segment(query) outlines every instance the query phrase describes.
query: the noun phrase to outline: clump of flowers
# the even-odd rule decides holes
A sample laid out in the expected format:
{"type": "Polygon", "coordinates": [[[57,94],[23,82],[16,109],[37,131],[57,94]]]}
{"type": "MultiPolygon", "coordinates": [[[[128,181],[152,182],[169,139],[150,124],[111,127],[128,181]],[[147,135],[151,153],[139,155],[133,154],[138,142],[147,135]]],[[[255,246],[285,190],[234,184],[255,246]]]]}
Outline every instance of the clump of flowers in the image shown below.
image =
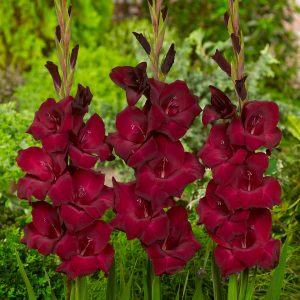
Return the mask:
{"type": "Polygon", "coordinates": [[[246,77],[244,73],[244,53],[242,36],[239,32],[237,10],[237,1],[229,1],[230,12],[225,14],[225,19],[232,41],[236,61],[231,66],[218,50],[213,57],[221,68],[233,79],[239,102],[240,114],[227,96],[221,91],[215,87],[211,86],[211,104],[204,107],[203,121],[204,125],[212,123],[208,139],[198,154],[204,165],[212,170],[213,178],[208,185],[205,197],[201,199],[198,208],[200,223],[204,224],[211,238],[216,242],[215,255],[215,260],[224,277],[243,271],[254,266],[259,266],[267,269],[274,268],[278,263],[280,248],[280,241],[271,238],[272,220],[270,209],[275,205],[280,204],[281,188],[277,180],[273,177],[264,175],[268,167],[268,157],[271,153],[272,149],[278,145],[281,139],[281,132],[277,126],[279,121],[279,108],[274,102],[267,101],[247,100],[247,92],[245,84],[246,77]],[[267,154],[260,149],[266,149],[267,154]]]}
{"type": "Polygon", "coordinates": [[[135,170],[135,181],[128,183],[121,183],[114,180],[115,206],[116,217],[111,221],[114,227],[127,233],[128,240],[136,238],[140,240],[152,263],[156,275],[167,274],[172,274],[182,269],[201,247],[198,241],[194,238],[186,209],[176,205],[175,197],[181,197],[184,189],[187,185],[202,177],[204,173],[204,168],[193,154],[185,151],[179,139],[183,137],[194,120],[202,111],[198,104],[198,99],[189,89],[186,83],[179,80],[166,84],[164,80],[174,61],[175,53],[174,45],[171,46],[165,58],[159,68],[159,54],[163,40],[167,10],[161,9],[159,1],[149,2],[156,41],[152,47],[142,34],[134,33],[149,56],[154,77],[150,79],[146,71],[147,65],[145,61],[134,67],[127,66],[114,68],[110,74],[111,78],[115,83],[126,91],[128,106],[116,116],[116,132],[108,135],[107,141],[114,149],[116,154],[135,170]],[[143,95],[145,100],[144,105],[140,104],[143,95]]]}
{"type": "Polygon", "coordinates": [[[114,251],[109,242],[112,229],[111,225],[100,220],[105,211],[113,205],[113,189],[104,185],[104,175],[93,169],[98,160],[104,161],[111,157],[111,147],[106,143],[105,128],[103,122],[99,115],[94,114],[86,122],[84,118],[92,99],[92,95],[88,87],[79,86],[75,98],[69,95],[79,47],[76,45],[69,56],[68,49],[71,28],[64,25],[71,20],[71,8],[66,12],[65,3],[57,9],[59,22],[56,32],[56,41],[59,46],[59,55],[63,77],[61,78],[57,66],[49,61],[46,66],[52,76],[55,88],[61,100],[48,99],[40,106],[28,131],[34,138],[42,143],[42,147],[32,147],[19,151],[17,158],[18,165],[27,174],[18,181],[18,197],[29,201],[32,207],[32,222],[25,226],[25,235],[22,241],[30,249],[36,249],[45,256],[51,253],[58,255],[61,262],[56,271],[67,273],[69,280],[101,270],[108,273],[113,261],[114,251]]]}

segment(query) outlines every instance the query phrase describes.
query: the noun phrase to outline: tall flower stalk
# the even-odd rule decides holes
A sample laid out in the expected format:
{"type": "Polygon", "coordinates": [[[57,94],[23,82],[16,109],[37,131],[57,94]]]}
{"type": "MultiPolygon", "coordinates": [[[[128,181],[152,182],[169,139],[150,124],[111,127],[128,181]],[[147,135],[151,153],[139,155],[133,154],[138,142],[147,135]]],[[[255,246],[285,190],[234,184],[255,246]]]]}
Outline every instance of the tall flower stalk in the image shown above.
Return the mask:
{"type": "Polygon", "coordinates": [[[264,175],[268,167],[268,157],[274,148],[280,143],[281,133],[277,125],[279,121],[279,108],[274,102],[266,101],[248,100],[248,95],[245,83],[247,77],[244,72],[244,47],[243,36],[239,28],[238,0],[229,0],[229,10],[225,13],[224,18],[232,43],[232,48],[234,55],[231,63],[217,50],[213,58],[224,72],[232,79],[238,100],[239,110],[225,94],[214,86],[210,86],[211,96],[211,104],[204,107],[203,120],[204,125],[212,123],[208,139],[204,146],[198,154],[204,165],[212,170],[213,178],[208,185],[205,197],[201,199],[198,208],[200,223],[205,225],[207,231],[217,245],[214,252],[214,257],[223,277],[230,277],[228,299],[235,299],[244,300],[249,293],[248,284],[249,269],[258,266],[267,269],[275,268],[279,259],[280,241],[271,238],[272,220],[270,209],[275,205],[280,204],[281,186],[275,178],[264,175]]]}
{"type": "Polygon", "coordinates": [[[32,207],[32,222],[26,225],[23,241],[29,249],[36,249],[43,255],[55,254],[59,257],[61,262],[56,271],[66,273],[68,280],[68,298],[77,299],[87,299],[86,276],[102,269],[107,274],[112,264],[115,251],[109,243],[112,227],[100,219],[107,209],[113,206],[113,189],[104,185],[104,175],[94,169],[95,165],[99,160],[104,161],[111,158],[111,149],[106,142],[105,127],[100,115],[94,114],[86,121],[84,117],[88,111],[92,96],[90,89],[79,84],[76,97],[70,95],[79,47],[75,45],[70,54],[69,49],[71,33],[71,22],[72,16],[71,7],[67,8],[67,0],[55,0],[55,6],[59,24],[56,28],[56,39],[60,69],[52,62],[48,61],[46,67],[50,72],[59,101],[50,98],[43,102],[35,115],[34,119],[27,132],[42,143],[42,147],[31,147],[24,150],[20,150],[16,159],[19,167],[27,174],[18,181],[18,197],[29,201],[32,207]]]}
{"type": "MultiPolygon", "coordinates": [[[[164,81],[173,64],[175,57],[174,45],[170,46],[165,58],[160,63],[160,53],[163,45],[167,16],[167,9],[162,7],[162,1],[149,1],[149,5],[153,27],[153,36],[150,43],[141,33],[133,33],[150,59],[152,69],[153,79],[148,76],[146,62],[142,62],[135,67],[124,66],[114,68],[110,74],[111,78],[115,83],[126,91],[128,106],[117,115],[116,122],[117,132],[109,134],[107,141],[113,147],[116,154],[125,161],[128,166],[133,168],[135,173],[135,180],[128,183],[114,182],[116,216],[111,223],[115,228],[126,232],[128,240],[138,238],[149,257],[155,275],[173,274],[181,270],[200,248],[200,245],[193,235],[187,212],[184,207],[177,205],[176,201],[182,194],[185,187],[196,180],[202,178],[204,171],[203,167],[192,153],[185,152],[179,139],[183,137],[194,120],[201,112],[198,102],[198,98],[190,91],[186,83],[180,80],[170,83],[164,81]]],[[[153,282],[159,282],[159,278],[148,274],[148,278],[152,278],[153,282]]]]}

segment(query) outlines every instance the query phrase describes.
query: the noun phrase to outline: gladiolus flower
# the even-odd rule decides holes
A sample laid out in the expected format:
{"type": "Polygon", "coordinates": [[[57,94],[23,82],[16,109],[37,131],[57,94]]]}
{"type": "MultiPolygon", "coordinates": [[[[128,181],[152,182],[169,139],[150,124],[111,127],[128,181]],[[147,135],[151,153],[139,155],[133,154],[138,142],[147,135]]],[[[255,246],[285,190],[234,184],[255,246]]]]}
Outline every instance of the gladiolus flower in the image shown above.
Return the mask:
{"type": "Polygon", "coordinates": [[[149,131],[156,130],[154,131],[160,132],[168,136],[171,140],[175,141],[183,137],[194,120],[200,113],[201,109],[198,104],[198,98],[192,94],[185,82],[178,80],[170,84],[163,83],[153,79],[150,82],[150,100],[152,104],[149,114],[149,131]]]}
{"type": "Polygon", "coordinates": [[[114,83],[122,88],[126,91],[126,95],[128,103],[131,106],[135,105],[140,98],[143,94],[147,94],[149,90],[148,78],[146,72],[147,66],[146,62],[142,62],[135,67],[125,66],[121,67],[117,67],[112,70],[110,74],[110,77],[114,83]]]}
{"type": "Polygon", "coordinates": [[[67,227],[70,232],[74,232],[82,229],[88,226],[97,219],[100,218],[107,209],[113,206],[113,194],[112,190],[104,185],[104,175],[91,170],[77,170],[72,175],[68,172],[59,178],[55,184],[53,184],[49,191],[49,196],[53,202],[53,205],[60,206],[60,214],[67,227]]]}
{"type": "Polygon", "coordinates": [[[32,222],[26,225],[25,230],[25,235],[22,241],[30,249],[37,249],[41,254],[46,255],[52,253],[55,246],[63,234],[62,225],[56,208],[45,202],[36,202],[32,204],[32,222]]]}
{"type": "Polygon", "coordinates": [[[144,198],[154,202],[163,200],[171,196],[180,197],[186,185],[202,177],[204,173],[204,168],[192,154],[184,151],[182,144],[178,141],[174,142],[170,141],[167,137],[159,136],[155,138],[158,148],[158,153],[155,158],[149,161],[136,172],[137,182],[136,190],[137,194],[144,198]]]}
{"type": "Polygon", "coordinates": [[[67,97],[59,102],[55,102],[55,100],[50,98],[45,101],[40,107],[38,111],[36,112],[34,120],[27,132],[31,134],[34,138],[38,140],[42,140],[43,146],[48,152],[61,152],[65,151],[69,141],[69,137],[68,132],[72,129],[73,125],[72,106],[71,106],[73,98],[71,97],[67,97]]]}
{"type": "Polygon", "coordinates": [[[153,263],[154,271],[156,275],[167,274],[173,274],[181,270],[187,263],[199,250],[201,246],[195,238],[192,232],[191,226],[188,220],[187,211],[182,207],[172,207],[167,213],[169,221],[169,231],[164,240],[159,241],[145,248],[152,263],[153,263]]]}
{"type": "Polygon", "coordinates": [[[114,147],[116,154],[126,161],[129,166],[134,167],[138,167],[143,164],[150,159],[152,159],[155,157],[157,150],[157,146],[155,141],[153,137],[149,137],[147,133],[148,123],[146,114],[141,110],[135,107],[130,106],[118,114],[116,120],[116,124],[117,132],[109,135],[107,139],[107,142],[114,147]]]}
{"type": "Polygon", "coordinates": [[[110,226],[104,222],[100,221],[96,221],[92,225],[73,236],[68,234],[63,237],[56,246],[55,252],[63,259],[63,262],[58,266],[57,271],[66,273],[66,274],[70,280],[79,277],[93,273],[98,270],[108,272],[112,264],[114,255],[114,251],[111,245],[108,243],[110,238],[111,230],[112,230],[110,226]],[[70,256],[69,251],[71,244],[72,246],[71,250],[74,255],[70,256]]]}
{"type": "Polygon", "coordinates": [[[25,150],[20,150],[16,159],[17,163],[22,170],[28,174],[21,178],[18,183],[18,197],[22,199],[26,199],[31,200],[32,196],[43,201],[50,187],[51,183],[55,182],[60,175],[66,167],[63,154],[49,154],[44,150],[40,148],[36,147],[31,147],[25,150]]]}
{"type": "Polygon", "coordinates": [[[141,242],[147,245],[164,238],[167,234],[168,230],[168,218],[162,209],[163,207],[167,207],[174,204],[174,201],[167,199],[160,207],[154,208],[152,203],[136,195],[135,191],[136,183],[134,182],[125,184],[119,183],[114,180],[115,202],[116,217],[112,220],[112,225],[122,231],[126,232],[128,240],[139,238],[141,242]]]}
{"type": "Polygon", "coordinates": [[[102,119],[96,114],[94,114],[81,129],[77,135],[73,139],[74,142],[70,145],[69,150],[69,154],[71,159],[74,166],[87,169],[91,168],[95,165],[99,158],[103,161],[107,159],[111,154],[111,150],[108,145],[104,142],[105,136],[105,126],[102,119]]]}
{"type": "Polygon", "coordinates": [[[226,119],[230,118],[234,116],[236,112],[236,106],[232,104],[230,100],[222,91],[217,88],[213,86],[209,86],[211,94],[211,105],[206,105],[204,109],[202,117],[202,121],[204,125],[208,125],[207,124],[220,119],[226,119]]]}
{"type": "Polygon", "coordinates": [[[228,133],[232,144],[239,145],[245,145],[251,152],[263,146],[271,150],[274,147],[279,144],[282,135],[280,130],[277,126],[279,119],[279,109],[277,104],[273,102],[263,101],[250,101],[245,104],[242,113],[242,118],[240,119],[235,118],[228,128],[228,133]]]}

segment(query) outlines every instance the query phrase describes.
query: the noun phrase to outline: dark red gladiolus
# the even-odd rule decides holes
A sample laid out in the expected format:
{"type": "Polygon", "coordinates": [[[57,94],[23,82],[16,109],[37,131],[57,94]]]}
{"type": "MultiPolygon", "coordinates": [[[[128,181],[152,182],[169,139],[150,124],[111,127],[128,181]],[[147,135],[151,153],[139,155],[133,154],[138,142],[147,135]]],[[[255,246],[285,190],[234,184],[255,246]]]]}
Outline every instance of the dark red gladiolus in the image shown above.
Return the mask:
{"type": "Polygon", "coordinates": [[[26,199],[31,200],[32,196],[40,200],[44,200],[49,189],[52,183],[56,181],[57,179],[62,173],[66,167],[66,165],[63,154],[49,154],[43,149],[36,147],[31,147],[25,150],[20,150],[16,159],[18,166],[27,174],[19,180],[18,185],[18,197],[22,199],[26,199]]]}
{"type": "Polygon", "coordinates": [[[25,230],[25,235],[22,241],[30,249],[37,249],[41,254],[46,255],[52,253],[54,248],[60,239],[64,232],[63,233],[62,223],[61,223],[57,208],[56,208],[45,202],[37,202],[32,204],[32,222],[26,225],[25,230]]]}
{"type": "Polygon", "coordinates": [[[206,105],[204,109],[202,117],[202,121],[204,125],[208,125],[207,124],[220,119],[226,119],[230,118],[234,116],[236,112],[236,106],[232,104],[229,98],[222,91],[217,88],[213,86],[209,86],[211,94],[211,105],[206,105]]]}
{"type": "Polygon", "coordinates": [[[245,145],[251,152],[263,146],[271,150],[279,144],[282,135],[280,130],[277,126],[279,121],[279,109],[277,104],[273,102],[263,101],[249,101],[244,106],[241,119],[235,118],[229,126],[228,131],[231,143],[237,145],[245,145]]]}
{"type": "Polygon", "coordinates": [[[162,208],[170,206],[174,204],[173,199],[166,199],[166,201],[162,202],[160,207],[155,207],[151,202],[139,197],[135,192],[136,183],[134,182],[125,184],[123,183],[119,183],[114,180],[115,202],[115,207],[116,215],[111,224],[116,228],[125,232],[129,241],[130,239],[138,238],[143,244],[148,245],[156,241],[164,238],[168,232],[168,217],[162,208]]]}
{"type": "Polygon", "coordinates": [[[220,268],[223,276],[227,276],[231,274],[245,270],[254,266],[259,266],[266,269],[274,268],[278,264],[280,249],[280,241],[271,238],[272,220],[271,214],[268,209],[252,209],[250,212],[247,224],[248,228],[244,234],[238,235],[229,243],[214,237],[217,241],[218,245],[215,251],[215,256],[216,262],[220,268]]]}
{"type": "Polygon", "coordinates": [[[110,77],[114,83],[122,88],[126,91],[126,95],[128,103],[131,106],[135,105],[140,98],[144,95],[142,94],[147,95],[149,90],[148,79],[146,71],[147,67],[147,62],[142,62],[135,67],[125,66],[121,67],[117,67],[112,70],[110,74],[110,77]]]}
{"type": "Polygon", "coordinates": [[[123,159],[129,166],[134,167],[138,167],[150,159],[154,158],[156,154],[157,148],[155,140],[147,134],[148,126],[147,116],[144,111],[130,105],[121,112],[117,114],[116,120],[116,124],[117,132],[110,134],[107,139],[107,143],[113,146],[117,155],[123,159]]]}
{"type": "Polygon", "coordinates": [[[69,155],[71,159],[74,166],[86,169],[92,168],[95,165],[99,158],[103,161],[107,159],[111,154],[111,150],[108,145],[104,143],[105,135],[105,126],[102,119],[95,113],[82,127],[77,135],[73,138],[73,142],[69,148],[69,155]]]}
{"type": "Polygon", "coordinates": [[[155,130],[168,136],[171,140],[175,141],[183,137],[194,120],[200,113],[201,109],[198,104],[198,98],[189,90],[187,85],[185,82],[178,80],[170,84],[168,84],[152,79],[150,81],[150,100],[152,104],[149,114],[149,131],[155,130]]]}
{"type": "Polygon", "coordinates": [[[42,104],[37,112],[36,112],[34,120],[27,132],[31,134],[35,139],[42,141],[43,146],[48,152],[52,152],[65,151],[69,141],[68,136],[68,131],[73,128],[72,103],[73,97],[66,97],[66,98],[58,102],[51,98],[47,100],[42,104]]]}
{"type": "Polygon", "coordinates": [[[165,238],[152,244],[149,246],[144,246],[154,267],[154,271],[156,275],[167,274],[173,274],[181,270],[200,248],[200,245],[193,235],[190,223],[188,221],[187,211],[182,207],[172,207],[167,213],[169,224],[168,233],[165,238]]]}
{"type": "MultiPolygon", "coordinates": [[[[137,68],[125,67],[114,68],[111,74],[113,81],[127,91],[127,99],[130,105],[117,115],[116,122],[117,132],[108,135],[107,143],[113,146],[115,153],[125,161],[129,167],[134,168],[136,180],[129,183],[119,183],[114,181],[115,202],[114,209],[116,216],[111,223],[115,228],[125,232],[128,240],[138,238],[147,252],[157,275],[165,274],[172,274],[182,269],[198,250],[200,246],[193,236],[190,225],[187,219],[187,213],[184,208],[177,207],[173,197],[180,197],[187,185],[198,179],[202,178],[205,170],[192,153],[185,152],[179,138],[183,137],[201,110],[198,104],[198,99],[188,88],[185,82],[179,80],[169,84],[148,77],[146,73],[136,76],[137,68]],[[146,97],[146,101],[141,109],[134,106],[142,94],[146,97]],[[173,207],[166,213],[168,207],[173,207]],[[131,92],[132,98],[128,97],[131,92]]],[[[142,64],[138,66],[146,66],[142,64]]]]}
{"type": "Polygon", "coordinates": [[[102,221],[95,221],[92,225],[86,228],[75,235],[66,234],[57,244],[54,252],[63,259],[63,262],[58,266],[57,271],[66,273],[69,279],[72,279],[93,273],[98,270],[108,272],[112,264],[114,255],[114,251],[112,247],[109,243],[110,236],[112,229],[109,225],[102,221]]]}
{"type": "Polygon", "coordinates": [[[69,280],[101,270],[107,273],[112,265],[114,255],[114,251],[109,242],[112,227],[108,224],[99,220],[108,208],[113,207],[114,201],[113,189],[104,186],[104,175],[91,169],[99,159],[106,160],[111,156],[111,147],[106,143],[105,128],[102,119],[95,113],[85,124],[83,119],[88,109],[92,96],[89,89],[79,86],[75,100],[70,96],[56,103],[53,99],[49,99],[43,104],[35,115],[35,119],[28,132],[42,141],[43,148],[31,147],[25,150],[20,150],[16,159],[19,166],[26,174],[18,183],[18,198],[31,200],[33,196],[38,200],[44,200],[48,195],[53,205],[43,201],[32,202],[32,222],[25,227],[25,235],[22,241],[31,249],[37,249],[42,255],[56,254],[61,258],[62,262],[56,271],[67,273],[69,280]]]}
{"type": "Polygon", "coordinates": [[[202,177],[204,173],[204,170],[202,166],[198,161],[191,153],[185,152],[182,145],[179,141],[173,142],[166,137],[162,136],[157,136],[155,139],[158,146],[158,153],[155,158],[149,161],[143,166],[137,170],[136,174],[137,180],[136,192],[144,198],[154,202],[173,196],[180,197],[186,185],[202,177]]]}
{"type": "Polygon", "coordinates": [[[53,184],[49,191],[49,196],[53,202],[53,204],[60,207],[60,215],[70,233],[83,229],[101,217],[107,209],[113,206],[113,194],[112,190],[104,185],[104,175],[91,170],[77,170],[72,175],[68,172],[61,176],[54,185],[53,184]]]}

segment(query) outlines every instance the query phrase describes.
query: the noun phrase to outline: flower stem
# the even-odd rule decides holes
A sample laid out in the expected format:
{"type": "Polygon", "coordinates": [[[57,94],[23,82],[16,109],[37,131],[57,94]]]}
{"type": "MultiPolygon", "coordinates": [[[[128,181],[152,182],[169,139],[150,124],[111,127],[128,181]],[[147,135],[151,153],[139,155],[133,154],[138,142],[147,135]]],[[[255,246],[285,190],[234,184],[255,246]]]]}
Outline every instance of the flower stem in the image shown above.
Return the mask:
{"type": "Polygon", "coordinates": [[[153,76],[156,80],[165,79],[163,75],[160,71],[160,55],[164,40],[165,33],[166,27],[166,17],[163,17],[162,10],[162,0],[153,0],[152,6],[149,2],[149,6],[152,24],[153,30],[153,43],[151,48],[150,59],[151,64],[152,68],[153,76]]]}
{"type": "Polygon", "coordinates": [[[239,300],[245,300],[247,292],[248,285],[249,273],[249,269],[247,269],[241,273],[240,276],[240,283],[239,296],[239,300]]]}
{"type": "Polygon", "coordinates": [[[238,275],[234,274],[229,277],[228,292],[228,300],[238,300],[238,287],[237,276],[238,275]]]}
{"type": "Polygon", "coordinates": [[[56,13],[58,21],[58,25],[56,29],[56,35],[55,39],[56,45],[59,61],[60,67],[62,74],[62,82],[61,87],[59,91],[59,96],[63,98],[69,95],[71,90],[73,79],[74,71],[74,67],[71,66],[70,61],[70,53],[69,48],[71,36],[71,24],[72,20],[71,7],[67,8],[67,0],[55,0],[55,5],[56,13]]]}
{"type": "Polygon", "coordinates": [[[220,272],[218,267],[216,264],[214,257],[214,255],[212,255],[212,265],[211,263],[212,273],[213,286],[214,298],[216,300],[223,300],[223,292],[221,282],[220,272]]]}

